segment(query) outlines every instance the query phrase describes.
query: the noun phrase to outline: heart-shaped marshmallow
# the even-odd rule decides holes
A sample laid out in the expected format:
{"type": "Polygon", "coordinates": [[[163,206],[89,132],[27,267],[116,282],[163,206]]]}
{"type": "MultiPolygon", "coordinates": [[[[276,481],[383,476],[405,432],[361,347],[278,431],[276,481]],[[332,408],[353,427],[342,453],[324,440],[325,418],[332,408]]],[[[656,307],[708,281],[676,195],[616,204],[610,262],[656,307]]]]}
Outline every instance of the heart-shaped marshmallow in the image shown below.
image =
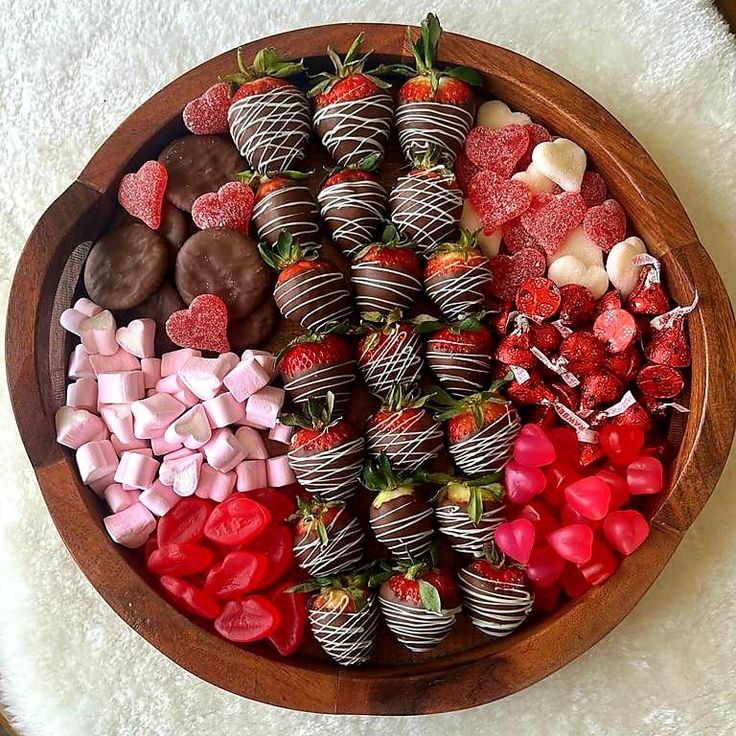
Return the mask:
{"type": "Polygon", "coordinates": [[[532,161],[542,173],[567,192],[579,192],[586,169],[587,159],[585,152],[579,145],[566,138],[558,138],[554,140],[537,144],[532,153],[532,161]]]}
{"type": "Polygon", "coordinates": [[[172,458],[165,458],[159,470],[159,479],[163,485],[173,487],[174,492],[180,496],[192,496],[197,488],[203,457],[200,452],[192,452],[172,458]]]}
{"type": "Polygon", "coordinates": [[[632,262],[636,256],[646,253],[646,246],[640,238],[632,236],[618,243],[610,250],[606,263],[606,269],[610,280],[614,287],[620,290],[623,298],[627,298],[636,285],[642,266],[636,266],[632,262]]]}
{"type": "Polygon", "coordinates": [[[194,222],[201,230],[218,227],[227,227],[247,234],[254,202],[254,193],[252,188],[241,182],[227,182],[216,192],[202,194],[193,203],[191,213],[194,222]]]}
{"type": "Polygon", "coordinates": [[[530,163],[526,170],[515,173],[510,179],[524,182],[529,187],[533,194],[538,194],[543,193],[550,194],[554,193],[556,186],[554,182],[542,173],[534,163],[530,163]]]}
{"type": "Polygon", "coordinates": [[[494,258],[498,253],[500,245],[502,233],[500,227],[493,231],[490,235],[486,235],[482,230],[483,226],[472,204],[469,199],[465,199],[463,209],[459,223],[461,228],[474,233],[480,230],[476,237],[476,241],[485,255],[489,258],[494,258]]]}
{"type": "Polygon", "coordinates": [[[511,124],[525,125],[531,123],[531,118],[525,113],[511,111],[507,104],[499,100],[489,100],[481,105],[478,109],[476,120],[477,125],[494,129],[498,129],[511,124]]]}
{"type": "Polygon", "coordinates": [[[128,353],[139,358],[150,358],[154,356],[154,343],[156,324],[153,319],[145,318],[132,320],[127,326],[118,328],[116,335],[116,340],[119,346],[128,353]]]}
{"type": "Polygon", "coordinates": [[[498,176],[491,171],[481,171],[470,180],[468,187],[468,196],[483,226],[484,232],[489,235],[506,222],[510,221],[526,212],[531,204],[532,194],[530,189],[524,182],[504,179],[498,176]]]}
{"type": "Polygon", "coordinates": [[[170,425],[164,434],[164,439],[171,444],[182,443],[186,448],[194,450],[203,446],[211,439],[212,430],[204,408],[201,404],[196,404],[170,425]]]}
{"type": "Polygon", "coordinates": [[[118,345],[115,338],[117,325],[112,314],[109,310],[105,310],[91,317],[87,317],[79,322],[79,334],[83,347],[89,355],[101,354],[107,356],[111,356],[118,352],[118,345]]]}
{"type": "Polygon", "coordinates": [[[227,326],[228,320],[227,307],[220,297],[210,294],[203,294],[196,297],[191,303],[188,309],[177,311],[170,315],[165,325],[167,334],[174,343],[182,347],[212,351],[221,353],[229,351],[230,347],[227,337],[227,326]]]}
{"type": "Polygon", "coordinates": [[[547,260],[550,265],[555,261],[565,256],[573,256],[586,265],[597,265],[603,267],[603,253],[587,235],[581,226],[579,226],[571,230],[567,238],[562,245],[553,255],[549,256],[547,260]]]}
{"type": "Polygon", "coordinates": [[[567,255],[556,259],[548,268],[547,277],[561,287],[571,283],[586,287],[596,299],[600,298],[608,289],[609,280],[606,271],[602,266],[586,264],[575,256],[567,255]]]}
{"type": "Polygon", "coordinates": [[[142,165],[138,172],[126,174],[121,180],[118,192],[118,200],[120,204],[130,215],[141,220],[153,230],[160,228],[164,197],[168,178],[168,174],[165,166],[157,161],[148,161],[142,165]]]}
{"type": "Polygon", "coordinates": [[[78,409],[68,406],[62,406],[56,411],[55,420],[57,442],[75,450],[87,442],[103,440],[107,438],[106,428],[102,420],[96,415],[84,409],[78,409]]]}
{"type": "Polygon", "coordinates": [[[230,84],[226,82],[220,82],[211,86],[200,96],[190,101],[185,107],[183,113],[183,121],[188,130],[197,135],[212,135],[227,134],[229,130],[228,119],[228,111],[230,103],[230,84]]]}

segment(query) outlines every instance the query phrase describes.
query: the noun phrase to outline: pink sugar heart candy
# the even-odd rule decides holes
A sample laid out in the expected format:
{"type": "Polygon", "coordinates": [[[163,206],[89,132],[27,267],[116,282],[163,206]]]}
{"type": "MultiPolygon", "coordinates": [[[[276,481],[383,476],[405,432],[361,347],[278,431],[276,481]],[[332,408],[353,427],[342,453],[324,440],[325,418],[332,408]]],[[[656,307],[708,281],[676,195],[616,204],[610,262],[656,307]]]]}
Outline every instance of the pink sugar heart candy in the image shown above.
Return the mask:
{"type": "Polygon", "coordinates": [[[521,285],[529,279],[538,276],[544,276],[546,271],[546,260],[544,255],[540,250],[533,248],[523,248],[511,255],[499,255],[490,260],[491,282],[489,288],[490,294],[502,301],[512,301],[521,285]]]}
{"type": "Polygon", "coordinates": [[[664,474],[662,464],[660,460],[654,457],[642,455],[638,458],[628,465],[626,471],[626,481],[631,495],[639,495],[659,493],[663,487],[663,478],[664,474]]]}
{"type": "Polygon", "coordinates": [[[230,84],[226,82],[219,82],[208,88],[203,94],[187,103],[183,111],[183,121],[188,130],[196,135],[220,135],[229,133],[228,115],[231,93],[230,84]]]}
{"type": "Polygon", "coordinates": [[[556,450],[544,431],[539,425],[531,423],[523,426],[514,444],[514,458],[521,466],[539,467],[551,464],[556,460],[556,450]]]}
{"type": "Polygon", "coordinates": [[[604,534],[610,545],[623,555],[630,555],[643,544],[649,535],[650,527],[648,521],[636,510],[619,510],[611,512],[606,518],[603,527],[604,534]]]}
{"type": "Polygon", "coordinates": [[[494,537],[495,543],[499,550],[521,564],[526,564],[529,560],[534,545],[535,531],[533,524],[528,519],[517,519],[510,522],[503,523],[496,528],[494,537]]]}
{"type": "Polygon", "coordinates": [[[508,253],[512,255],[525,248],[530,248],[543,251],[542,247],[536,239],[530,235],[521,223],[521,219],[517,218],[504,224],[502,231],[502,241],[508,253]]]}
{"type": "Polygon", "coordinates": [[[503,179],[491,171],[480,171],[470,181],[468,185],[468,196],[483,226],[485,235],[491,235],[497,228],[523,214],[528,210],[532,200],[532,194],[528,185],[521,181],[503,179]]]}
{"type": "Polygon", "coordinates": [[[609,511],[611,498],[611,494],[609,486],[605,481],[596,476],[587,476],[565,487],[565,497],[568,505],[586,519],[597,520],[603,519],[609,511]]]}
{"type": "Polygon", "coordinates": [[[594,535],[591,528],[585,524],[575,523],[560,528],[547,535],[547,541],[558,554],[564,559],[575,564],[583,564],[591,558],[594,535]]]}
{"type": "Polygon", "coordinates": [[[118,328],[116,334],[116,340],[118,345],[128,353],[142,359],[151,359],[154,355],[154,343],[156,327],[154,319],[144,318],[132,320],[127,326],[118,328]]]}
{"type": "Polygon", "coordinates": [[[544,490],[546,483],[546,478],[544,474],[539,468],[520,465],[516,460],[510,460],[504,470],[504,479],[508,500],[513,503],[521,505],[526,503],[544,490]]]}
{"type": "Polygon", "coordinates": [[[126,174],[121,180],[118,192],[118,200],[121,206],[132,216],[139,219],[152,229],[157,230],[160,226],[164,199],[168,178],[168,174],[164,165],[157,161],[148,161],[142,165],[138,172],[126,174]]]}
{"type": "Polygon", "coordinates": [[[583,219],[583,229],[587,236],[606,253],[617,243],[623,241],[626,235],[627,224],[624,210],[615,199],[607,199],[599,205],[589,208],[583,219]]]}
{"type": "Polygon", "coordinates": [[[203,294],[196,297],[191,303],[188,309],[177,311],[170,315],[165,326],[167,334],[174,343],[182,347],[223,353],[229,351],[230,347],[227,337],[228,314],[226,305],[220,297],[212,294],[203,294]]]}
{"type": "Polygon", "coordinates": [[[581,223],[586,212],[585,202],[579,193],[563,192],[557,195],[545,194],[539,194],[534,196],[527,211],[521,217],[521,223],[525,228],[541,245],[549,256],[553,256],[566,240],[571,230],[581,223]]]}
{"type": "Polygon", "coordinates": [[[542,587],[548,587],[557,581],[564,570],[565,562],[550,545],[544,544],[533,549],[530,555],[526,572],[529,579],[535,586],[542,587]]]}
{"type": "Polygon", "coordinates": [[[581,185],[580,192],[588,208],[594,207],[600,205],[605,201],[607,194],[607,189],[605,181],[601,175],[596,172],[586,171],[583,177],[581,185]]]}
{"type": "Polygon", "coordinates": [[[254,193],[252,187],[240,182],[227,182],[215,193],[206,193],[198,197],[192,205],[191,214],[194,222],[201,230],[219,227],[227,227],[247,234],[254,202],[254,193]]]}
{"type": "Polygon", "coordinates": [[[468,159],[482,170],[489,170],[502,177],[507,178],[513,173],[517,163],[527,150],[529,143],[529,133],[524,125],[510,124],[497,129],[479,126],[472,129],[465,140],[464,149],[468,159]]]}

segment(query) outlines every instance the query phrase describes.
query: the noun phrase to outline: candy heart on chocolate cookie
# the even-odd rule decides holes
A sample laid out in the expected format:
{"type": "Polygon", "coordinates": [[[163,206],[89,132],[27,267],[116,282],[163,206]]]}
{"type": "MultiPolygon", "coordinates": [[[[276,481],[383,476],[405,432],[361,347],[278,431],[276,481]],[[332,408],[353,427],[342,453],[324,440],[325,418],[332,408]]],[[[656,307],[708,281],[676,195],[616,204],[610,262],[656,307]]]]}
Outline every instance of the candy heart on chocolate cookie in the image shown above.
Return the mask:
{"type": "Polygon", "coordinates": [[[137,172],[124,175],[120,183],[118,191],[118,202],[131,215],[139,219],[155,231],[160,226],[163,206],[163,202],[168,180],[168,173],[166,167],[157,161],[146,161],[137,172]]]}
{"type": "Polygon", "coordinates": [[[214,227],[227,227],[247,234],[254,201],[254,193],[250,187],[240,182],[229,182],[221,187],[217,192],[207,193],[198,197],[192,205],[191,215],[195,225],[201,229],[206,229],[214,227]]]}
{"type": "Polygon", "coordinates": [[[169,317],[166,323],[166,331],[172,341],[179,346],[222,353],[227,352],[229,348],[227,333],[228,312],[225,303],[218,296],[210,294],[202,294],[193,300],[188,309],[175,312],[169,317]]]}
{"type": "Polygon", "coordinates": [[[228,82],[218,82],[207,89],[203,94],[187,103],[182,114],[184,124],[189,131],[197,135],[215,135],[228,133],[228,111],[230,104],[231,88],[228,82]]]}

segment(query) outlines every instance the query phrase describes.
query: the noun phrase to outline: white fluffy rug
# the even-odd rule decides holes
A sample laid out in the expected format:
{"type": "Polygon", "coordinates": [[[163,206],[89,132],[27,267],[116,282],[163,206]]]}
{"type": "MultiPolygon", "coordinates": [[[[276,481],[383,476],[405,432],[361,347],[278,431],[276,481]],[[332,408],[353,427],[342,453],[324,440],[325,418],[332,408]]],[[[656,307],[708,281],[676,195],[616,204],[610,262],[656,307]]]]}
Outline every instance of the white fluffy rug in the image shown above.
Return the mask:
{"type": "MultiPolygon", "coordinates": [[[[10,278],[23,242],[41,213],[75,176],[106,137],[139,103],[185,70],[240,43],[294,27],[348,20],[415,22],[433,8],[448,29],[467,33],[525,53],[579,84],[622,120],[656,159],[676,189],[732,291],[736,281],[736,200],[736,47],[724,23],[709,2],[564,0],[436,0],[432,8],[414,0],[318,0],[156,3],[145,0],[76,0],[27,3],[2,0],[0,27],[0,137],[4,153],[0,189],[0,298],[5,305],[10,278]]],[[[164,658],[115,616],[77,570],[50,522],[13,425],[3,384],[0,453],[0,669],[4,701],[21,734],[32,736],[220,736],[249,735],[478,733],[710,735],[736,733],[736,496],[733,492],[734,463],[664,574],[628,619],[592,651],[549,679],[504,701],[460,714],[416,719],[322,717],[289,712],[240,699],[198,680],[164,658]]]]}

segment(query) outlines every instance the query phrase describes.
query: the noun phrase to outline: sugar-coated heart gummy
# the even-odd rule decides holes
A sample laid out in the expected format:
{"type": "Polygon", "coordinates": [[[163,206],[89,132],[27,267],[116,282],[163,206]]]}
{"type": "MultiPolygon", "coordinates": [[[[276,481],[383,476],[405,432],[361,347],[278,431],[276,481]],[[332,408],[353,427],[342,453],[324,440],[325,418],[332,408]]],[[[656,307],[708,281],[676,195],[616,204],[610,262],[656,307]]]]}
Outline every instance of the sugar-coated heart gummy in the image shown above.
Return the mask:
{"type": "Polygon", "coordinates": [[[489,235],[505,223],[525,213],[531,204],[532,194],[528,186],[523,182],[503,179],[491,171],[486,170],[478,173],[471,179],[468,185],[468,196],[480,219],[483,224],[484,232],[489,235]]]}
{"type": "Polygon", "coordinates": [[[187,577],[198,573],[208,568],[214,560],[214,553],[208,548],[201,545],[190,543],[175,543],[159,547],[150,553],[146,561],[147,568],[156,575],[168,575],[176,577],[187,577]]]}
{"type": "Polygon", "coordinates": [[[510,502],[517,504],[522,504],[526,503],[543,491],[546,483],[546,477],[540,468],[520,465],[516,460],[510,460],[504,470],[504,478],[507,497],[510,502]]]}
{"type": "Polygon", "coordinates": [[[226,82],[219,82],[208,88],[202,95],[187,103],[183,112],[183,121],[188,130],[197,135],[217,135],[229,133],[228,112],[230,101],[230,84],[226,82]]]}
{"type": "Polygon", "coordinates": [[[659,493],[662,489],[664,476],[663,467],[661,461],[654,457],[642,455],[630,463],[626,469],[626,481],[631,495],[639,495],[659,493]]]}
{"type": "Polygon", "coordinates": [[[137,172],[127,174],[122,177],[118,192],[118,202],[130,215],[139,219],[155,231],[161,224],[164,197],[168,179],[168,174],[165,166],[157,161],[148,161],[143,164],[137,172]]]}
{"type": "Polygon", "coordinates": [[[580,572],[586,580],[591,586],[601,585],[615,573],[619,565],[618,561],[604,542],[597,539],[593,542],[591,555],[588,561],[579,565],[580,572]]]}
{"type": "Polygon", "coordinates": [[[590,207],[583,218],[583,229],[590,239],[605,252],[609,252],[615,244],[624,240],[627,226],[625,213],[620,204],[615,199],[608,199],[599,205],[590,207]]]}
{"type": "Polygon", "coordinates": [[[604,468],[597,472],[596,476],[608,484],[611,495],[610,506],[611,511],[616,510],[628,502],[629,498],[629,491],[624,477],[616,471],[609,468],[604,468]]]}
{"type": "Polygon", "coordinates": [[[296,584],[296,580],[287,580],[265,594],[276,606],[282,615],[282,622],[278,629],[269,636],[269,640],[279,653],[284,656],[289,656],[298,650],[304,638],[307,619],[307,606],[308,594],[286,591],[296,584]]]}
{"type": "Polygon", "coordinates": [[[612,246],[606,261],[606,270],[612,285],[620,291],[623,297],[627,298],[635,286],[642,266],[635,266],[632,262],[635,257],[646,252],[646,247],[642,240],[634,235],[612,246]]]}
{"type": "Polygon", "coordinates": [[[512,111],[507,104],[500,100],[489,100],[480,105],[477,112],[477,125],[495,129],[511,124],[525,125],[530,123],[531,119],[526,113],[512,111]]]}
{"type": "Polygon", "coordinates": [[[611,546],[623,555],[630,555],[643,544],[649,535],[650,527],[646,519],[637,510],[615,510],[605,519],[603,528],[606,539],[611,546]]]}
{"type": "Polygon", "coordinates": [[[498,526],[495,531],[495,543],[500,551],[514,560],[525,565],[529,560],[534,545],[535,535],[534,525],[527,519],[517,519],[510,522],[506,522],[498,526]]]}
{"type": "Polygon", "coordinates": [[[548,544],[544,544],[534,548],[530,556],[526,571],[529,580],[536,586],[544,588],[553,585],[560,577],[565,567],[565,560],[559,556],[555,550],[548,544]]]}
{"type": "Polygon", "coordinates": [[[600,205],[605,201],[607,194],[607,188],[604,179],[598,172],[586,171],[583,177],[581,185],[580,193],[584,200],[587,207],[592,207],[600,205]]]}
{"type": "Polygon", "coordinates": [[[611,497],[610,488],[603,480],[596,476],[587,476],[573,483],[565,488],[565,497],[568,505],[587,519],[599,520],[605,517],[609,510],[611,497]]]}
{"type": "Polygon", "coordinates": [[[612,464],[617,465],[627,465],[639,455],[645,439],[645,434],[641,427],[635,426],[618,426],[607,423],[599,432],[599,441],[602,449],[612,464]]]}
{"type": "Polygon", "coordinates": [[[481,169],[492,171],[502,177],[507,178],[511,176],[519,160],[527,150],[529,143],[529,133],[524,125],[510,124],[499,129],[495,129],[479,126],[472,129],[467,136],[464,146],[465,153],[470,161],[481,169]]]}
{"type": "Polygon", "coordinates": [[[196,543],[203,539],[206,522],[213,508],[213,504],[208,500],[193,496],[182,499],[159,520],[157,532],[157,542],[159,547],[169,544],[196,543]]]}
{"type": "Polygon", "coordinates": [[[549,543],[562,558],[577,565],[587,562],[592,557],[593,531],[587,524],[575,523],[558,529],[548,534],[547,539],[549,543]]]}
{"type": "Polygon", "coordinates": [[[454,169],[455,176],[458,183],[463,192],[467,194],[470,180],[480,171],[479,167],[472,163],[463,150],[460,150],[456,159],[454,169]]]}
{"type": "Polygon", "coordinates": [[[269,561],[266,555],[258,552],[240,550],[227,554],[219,564],[213,566],[209,571],[205,580],[204,589],[212,595],[219,599],[234,599],[246,593],[257,589],[261,584],[269,565],[269,561]]]}
{"type": "Polygon", "coordinates": [[[240,493],[230,497],[215,507],[207,520],[204,531],[206,537],[214,542],[224,545],[233,546],[244,544],[254,539],[267,527],[271,520],[271,513],[267,508],[249,497],[247,493],[240,493]]]}
{"type": "Polygon", "coordinates": [[[254,202],[254,193],[252,188],[241,182],[227,182],[216,192],[202,194],[192,203],[191,216],[196,226],[202,230],[211,228],[224,227],[236,230],[247,234],[254,202]]]}
{"type": "Polygon", "coordinates": [[[509,254],[513,254],[523,249],[528,248],[536,249],[542,251],[542,247],[534,237],[530,235],[521,223],[521,219],[517,218],[504,224],[502,228],[502,240],[505,247],[509,254]]]}
{"type": "Polygon", "coordinates": [[[540,251],[532,248],[524,248],[511,255],[499,255],[490,261],[491,281],[489,289],[491,294],[502,301],[509,301],[513,300],[520,286],[528,279],[537,276],[543,276],[546,269],[545,257],[540,251]]]}
{"type": "Polygon", "coordinates": [[[282,622],[282,615],[278,608],[265,596],[256,594],[248,597],[241,601],[231,601],[226,604],[221,613],[215,620],[214,625],[217,632],[226,639],[239,643],[247,643],[267,638],[279,628],[282,622]]]}
{"type": "Polygon", "coordinates": [[[221,606],[211,595],[190,583],[175,577],[165,575],[160,578],[160,583],[175,606],[185,612],[207,619],[216,619],[221,613],[221,606]]]}
{"type": "Polygon", "coordinates": [[[555,448],[543,429],[537,425],[529,423],[523,426],[514,444],[514,460],[522,466],[541,467],[553,463],[557,457],[555,448]]]}
{"type": "Polygon", "coordinates": [[[558,138],[554,140],[537,144],[532,153],[532,160],[543,173],[567,192],[579,192],[586,167],[587,157],[584,150],[577,143],[565,138],[558,138]]]}
{"type": "Polygon", "coordinates": [[[532,161],[532,153],[534,148],[540,143],[546,142],[551,140],[551,135],[545,127],[537,123],[528,123],[524,126],[527,131],[529,136],[529,140],[527,148],[524,154],[518,162],[518,169],[526,169],[532,161]]]}
{"type": "Polygon", "coordinates": [[[586,211],[585,203],[580,194],[571,192],[564,192],[556,195],[546,194],[538,194],[533,197],[529,209],[521,217],[521,222],[526,229],[541,245],[548,255],[554,255],[567,238],[571,230],[581,223],[586,211]]]}
{"type": "Polygon", "coordinates": [[[166,333],[177,346],[223,353],[228,352],[230,348],[227,336],[228,313],[226,305],[220,297],[210,294],[202,294],[193,299],[188,309],[177,311],[170,315],[165,324],[166,333]]]}

